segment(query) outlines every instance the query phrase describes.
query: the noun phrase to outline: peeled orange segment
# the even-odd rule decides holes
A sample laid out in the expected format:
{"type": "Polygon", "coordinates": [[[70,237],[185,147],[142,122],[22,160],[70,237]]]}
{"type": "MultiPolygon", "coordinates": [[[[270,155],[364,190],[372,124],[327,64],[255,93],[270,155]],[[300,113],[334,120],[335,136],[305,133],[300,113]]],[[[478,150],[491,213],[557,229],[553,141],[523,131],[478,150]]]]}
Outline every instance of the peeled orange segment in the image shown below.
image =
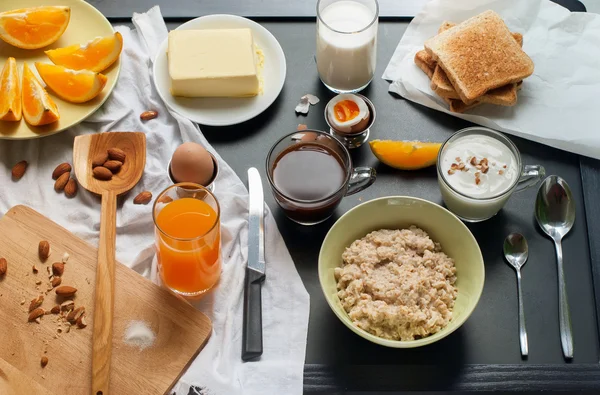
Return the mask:
{"type": "Polygon", "coordinates": [[[23,115],[26,121],[31,125],[36,126],[43,125],[55,122],[59,119],[59,115],[58,108],[25,62],[23,67],[22,90],[22,103],[23,115]]]}
{"type": "Polygon", "coordinates": [[[123,43],[122,35],[118,32],[112,35],[104,37],[98,37],[84,44],[77,44],[62,48],[45,51],[46,54],[54,64],[63,66],[70,69],[77,70],[86,69],[95,72],[101,72],[110,66],[118,59],[122,49],[123,43]]]}
{"type": "Polygon", "coordinates": [[[19,48],[28,49],[36,49],[44,47],[53,43],[63,34],[67,27],[70,19],[70,7],[62,6],[47,6],[43,7],[39,7],[19,9],[0,13],[0,38],[6,42],[19,48]]]}
{"type": "Polygon", "coordinates": [[[20,121],[22,116],[21,92],[17,66],[15,58],[9,57],[0,74],[0,120],[7,121],[20,121]]]}
{"type": "Polygon", "coordinates": [[[74,103],[82,103],[90,100],[97,96],[103,89],[107,81],[107,77],[102,74],[93,72],[88,70],[76,70],[68,69],[64,67],[47,63],[42,63],[36,62],[35,64],[39,74],[46,84],[56,95],[65,100],[74,103]]]}
{"type": "Polygon", "coordinates": [[[379,160],[387,165],[398,169],[407,170],[414,170],[424,168],[432,165],[436,163],[439,150],[442,143],[434,143],[414,141],[373,140],[369,143],[373,153],[379,160]]]}

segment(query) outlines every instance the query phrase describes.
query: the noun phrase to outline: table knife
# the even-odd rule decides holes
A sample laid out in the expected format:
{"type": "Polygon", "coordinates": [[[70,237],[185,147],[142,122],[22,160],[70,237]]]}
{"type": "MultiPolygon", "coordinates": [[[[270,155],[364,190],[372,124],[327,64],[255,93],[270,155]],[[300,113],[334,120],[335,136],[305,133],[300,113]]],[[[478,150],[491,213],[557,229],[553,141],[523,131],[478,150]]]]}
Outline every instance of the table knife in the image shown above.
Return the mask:
{"type": "Polygon", "coordinates": [[[261,288],[265,278],[264,226],[264,198],[261,178],[257,168],[249,168],[248,173],[249,197],[248,244],[248,260],[246,269],[244,295],[242,353],[242,360],[247,361],[255,359],[261,356],[263,352],[262,325],[262,311],[261,288]]]}

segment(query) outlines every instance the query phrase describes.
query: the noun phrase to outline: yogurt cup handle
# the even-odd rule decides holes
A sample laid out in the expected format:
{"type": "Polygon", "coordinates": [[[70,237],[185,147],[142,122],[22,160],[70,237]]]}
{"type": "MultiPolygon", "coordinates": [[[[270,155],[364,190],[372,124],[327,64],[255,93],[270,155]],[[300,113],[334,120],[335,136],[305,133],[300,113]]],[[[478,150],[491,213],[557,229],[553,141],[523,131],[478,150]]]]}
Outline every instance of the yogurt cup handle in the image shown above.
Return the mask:
{"type": "Polygon", "coordinates": [[[345,196],[351,195],[361,191],[372,185],[376,178],[376,170],[371,167],[357,167],[353,169],[348,185],[348,189],[345,196]]]}
{"type": "Polygon", "coordinates": [[[516,188],[514,192],[519,192],[524,190],[530,187],[534,186],[545,177],[545,168],[540,165],[525,165],[522,173],[516,188]]]}

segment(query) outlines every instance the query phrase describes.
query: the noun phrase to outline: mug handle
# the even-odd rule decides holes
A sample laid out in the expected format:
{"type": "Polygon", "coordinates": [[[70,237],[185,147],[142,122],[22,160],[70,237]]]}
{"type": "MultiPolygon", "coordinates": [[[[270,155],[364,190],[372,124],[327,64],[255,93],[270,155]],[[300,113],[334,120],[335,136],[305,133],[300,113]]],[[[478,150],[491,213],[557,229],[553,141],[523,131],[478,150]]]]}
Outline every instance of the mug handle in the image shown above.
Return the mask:
{"type": "Polygon", "coordinates": [[[536,185],[537,183],[545,177],[545,168],[540,165],[525,165],[523,171],[516,187],[515,192],[519,192],[536,185]]]}
{"type": "Polygon", "coordinates": [[[376,178],[376,170],[371,167],[357,167],[352,170],[352,173],[348,184],[348,188],[345,196],[351,195],[361,191],[367,188],[375,182],[376,178]]]}

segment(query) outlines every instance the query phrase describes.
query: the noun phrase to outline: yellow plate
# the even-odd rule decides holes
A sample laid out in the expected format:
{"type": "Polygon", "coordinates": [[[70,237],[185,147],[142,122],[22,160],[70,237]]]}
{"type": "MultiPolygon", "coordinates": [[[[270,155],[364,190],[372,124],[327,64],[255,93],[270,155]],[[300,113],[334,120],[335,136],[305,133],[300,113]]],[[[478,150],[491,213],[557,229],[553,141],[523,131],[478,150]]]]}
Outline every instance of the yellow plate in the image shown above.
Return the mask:
{"type": "MultiPolygon", "coordinates": [[[[82,0],[0,0],[0,12],[8,11],[14,9],[41,6],[71,6],[70,22],[64,34],[54,43],[47,47],[35,50],[18,49],[0,40],[0,70],[9,56],[15,57],[19,68],[19,78],[22,78],[22,67],[24,60],[28,63],[32,71],[38,76],[34,63],[38,61],[52,63],[44,53],[45,50],[63,47],[74,44],[86,42],[96,37],[111,35],[114,31],[112,25],[97,9],[82,0]]],[[[48,88],[48,92],[57,105],[60,113],[60,120],[52,124],[38,127],[28,125],[23,118],[20,122],[12,122],[0,121],[0,139],[28,139],[48,136],[64,130],[81,122],[93,113],[101,106],[111,93],[117,81],[120,69],[120,60],[116,61],[112,66],[103,72],[108,78],[107,84],[101,93],[95,98],[87,103],[75,104],[67,102],[59,98],[48,88]]]]}

